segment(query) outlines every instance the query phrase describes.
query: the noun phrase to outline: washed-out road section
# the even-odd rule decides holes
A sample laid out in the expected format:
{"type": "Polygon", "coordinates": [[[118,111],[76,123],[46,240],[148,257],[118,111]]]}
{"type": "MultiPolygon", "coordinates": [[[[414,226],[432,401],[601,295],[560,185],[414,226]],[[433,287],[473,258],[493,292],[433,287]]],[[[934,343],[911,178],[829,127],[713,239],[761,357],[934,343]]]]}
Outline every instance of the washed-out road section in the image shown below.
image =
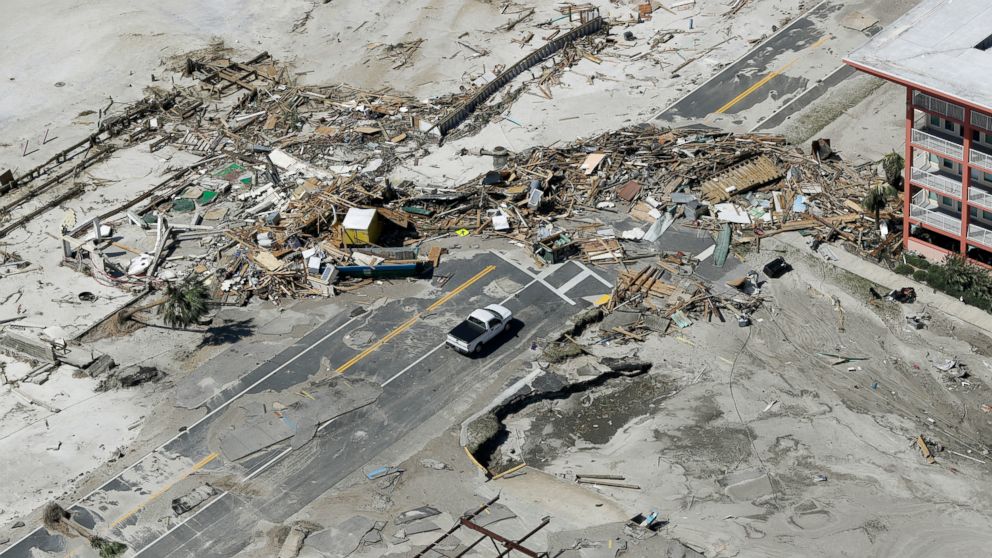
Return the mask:
{"type": "MultiPolygon", "coordinates": [[[[229,557],[249,543],[253,527],[261,520],[280,523],[443,409],[484,376],[490,375],[590,303],[585,300],[610,292],[612,278],[574,262],[536,270],[500,252],[481,252],[471,259],[448,259],[438,272],[451,278],[429,298],[400,298],[366,312],[346,311],[326,322],[291,347],[202,402],[207,415],[71,508],[77,521],[127,543],[137,556],[154,557],[176,556],[229,557]],[[383,389],[376,402],[321,425],[316,437],[295,452],[288,442],[275,445],[231,465],[208,443],[211,426],[244,395],[272,391],[283,391],[305,383],[321,369],[328,363],[347,378],[377,382],[383,389]],[[506,305],[514,314],[513,327],[474,358],[458,354],[443,345],[446,331],[471,310],[494,302],[506,305]],[[267,486],[266,491],[226,490],[191,512],[163,523],[161,501],[155,515],[149,510],[155,500],[169,500],[180,495],[172,488],[197,472],[240,470],[240,482],[267,486]]],[[[72,555],[85,551],[85,541],[66,539],[39,528],[1,553],[6,558],[29,558],[33,549],[72,555]]]]}

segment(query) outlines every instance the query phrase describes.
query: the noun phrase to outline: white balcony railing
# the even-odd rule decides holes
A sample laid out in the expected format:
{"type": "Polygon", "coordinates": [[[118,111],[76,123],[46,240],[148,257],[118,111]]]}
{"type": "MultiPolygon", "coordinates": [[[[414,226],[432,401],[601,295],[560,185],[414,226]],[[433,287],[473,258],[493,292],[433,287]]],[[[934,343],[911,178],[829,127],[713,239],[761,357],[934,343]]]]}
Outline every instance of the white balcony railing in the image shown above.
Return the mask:
{"type": "Polygon", "coordinates": [[[919,92],[915,92],[913,96],[913,101],[914,105],[932,112],[955,119],[959,121],[964,121],[964,108],[956,104],[941,100],[926,94],[919,92]]]}
{"type": "Polygon", "coordinates": [[[928,208],[914,204],[911,207],[911,218],[938,229],[947,232],[956,236],[960,236],[961,232],[961,219],[928,208]]]}
{"type": "Polygon", "coordinates": [[[912,168],[911,180],[921,186],[960,198],[962,191],[962,184],[960,180],[956,180],[947,176],[935,173],[931,173],[917,168],[912,168]]]}
{"type": "Polygon", "coordinates": [[[975,205],[981,206],[984,210],[992,212],[992,194],[976,187],[969,187],[969,203],[975,205]]]}
{"type": "Polygon", "coordinates": [[[973,110],[971,114],[971,124],[984,130],[992,132],[992,116],[973,110]]]}
{"type": "Polygon", "coordinates": [[[970,162],[992,173],[992,156],[974,149],[970,149],[970,162]]]}
{"type": "Polygon", "coordinates": [[[912,132],[912,142],[917,145],[926,149],[940,153],[959,160],[963,159],[963,149],[962,145],[945,140],[936,136],[915,128],[912,132]]]}
{"type": "Polygon", "coordinates": [[[979,225],[969,225],[968,239],[972,241],[980,243],[987,247],[992,248],[992,231],[979,225]]]}

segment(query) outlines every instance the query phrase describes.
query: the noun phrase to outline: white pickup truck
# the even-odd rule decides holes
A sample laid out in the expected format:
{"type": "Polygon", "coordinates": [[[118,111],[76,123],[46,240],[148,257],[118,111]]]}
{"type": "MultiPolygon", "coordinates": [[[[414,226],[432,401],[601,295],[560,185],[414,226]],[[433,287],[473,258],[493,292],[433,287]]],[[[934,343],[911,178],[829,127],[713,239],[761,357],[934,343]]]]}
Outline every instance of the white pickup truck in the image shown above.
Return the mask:
{"type": "Polygon", "coordinates": [[[473,311],[468,318],[453,328],[447,335],[446,343],[459,352],[466,354],[476,353],[480,352],[484,344],[491,340],[506,329],[509,322],[512,318],[512,314],[510,310],[500,305],[492,304],[484,308],[473,311]]]}

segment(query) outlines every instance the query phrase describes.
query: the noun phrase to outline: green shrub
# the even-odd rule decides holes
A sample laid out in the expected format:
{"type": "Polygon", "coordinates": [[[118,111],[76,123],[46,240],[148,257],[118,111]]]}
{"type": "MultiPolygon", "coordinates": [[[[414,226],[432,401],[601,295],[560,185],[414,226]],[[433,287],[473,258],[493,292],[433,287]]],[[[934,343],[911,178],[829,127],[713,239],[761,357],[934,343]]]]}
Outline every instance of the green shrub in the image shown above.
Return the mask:
{"type": "Polygon", "coordinates": [[[913,273],[914,269],[912,266],[905,264],[900,264],[895,267],[894,272],[903,275],[910,275],[913,273]]]}
{"type": "Polygon", "coordinates": [[[929,269],[932,264],[921,256],[914,254],[906,254],[905,259],[906,263],[916,268],[921,269],[929,269]]]}
{"type": "Polygon", "coordinates": [[[963,301],[967,304],[980,308],[988,312],[992,312],[992,299],[985,297],[978,296],[973,293],[968,293],[963,296],[963,301]]]}
{"type": "Polygon", "coordinates": [[[944,291],[946,292],[947,286],[947,282],[945,276],[938,267],[927,271],[926,281],[928,285],[937,290],[944,291]]]}
{"type": "Polygon", "coordinates": [[[927,270],[919,269],[912,272],[912,276],[916,281],[921,282],[926,282],[929,274],[927,270]]]}

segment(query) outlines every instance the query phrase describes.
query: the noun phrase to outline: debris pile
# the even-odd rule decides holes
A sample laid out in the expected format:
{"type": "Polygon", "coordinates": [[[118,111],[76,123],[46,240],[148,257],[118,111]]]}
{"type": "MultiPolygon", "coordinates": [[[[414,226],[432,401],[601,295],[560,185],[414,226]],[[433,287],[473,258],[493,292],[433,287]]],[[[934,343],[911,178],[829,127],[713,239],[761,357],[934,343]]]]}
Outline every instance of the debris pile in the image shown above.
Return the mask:
{"type": "Polygon", "coordinates": [[[562,147],[535,148],[509,157],[505,166],[482,177],[477,196],[485,196],[496,231],[502,221],[534,238],[536,252],[544,259],[550,245],[561,251],[567,245],[580,249],[587,259],[620,260],[623,252],[620,241],[656,240],[679,219],[687,226],[708,231],[719,237],[715,257],[723,259],[729,246],[747,244],[784,231],[821,231],[820,242],[840,237],[867,251],[881,239],[859,202],[877,180],[871,169],[853,167],[834,157],[806,156],[799,150],[785,146],[783,138],[685,129],[664,131],[647,124],[608,133],[562,147]],[[572,230],[588,240],[580,242],[565,230],[555,230],[554,222],[597,211],[631,218],[641,225],[618,235],[598,218],[592,224],[572,230]]]}
{"type": "Polygon", "coordinates": [[[710,286],[699,280],[691,277],[692,266],[676,267],[663,260],[656,264],[649,265],[636,272],[625,272],[621,274],[608,303],[608,310],[615,310],[623,306],[642,307],[650,312],[660,313],[663,317],[662,321],[646,320],[641,317],[628,323],[609,327],[608,333],[619,334],[623,338],[644,341],[644,337],[636,333],[638,329],[666,333],[672,324],[679,329],[690,327],[694,319],[699,320],[726,322],[725,311],[733,315],[741,328],[751,325],[751,316],[763,303],[757,283],[756,273],[727,284],[738,289],[733,295],[714,294],[710,286]]]}
{"type": "MultiPolygon", "coordinates": [[[[888,247],[858,203],[874,179],[869,172],[843,163],[818,141],[811,157],[784,145],[782,138],[695,130],[664,131],[644,124],[562,146],[540,147],[513,154],[500,147],[478,153],[493,156],[494,169],[456,188],[389,179],[399,166],[415,167],[433,143],[470,117],[477,125],[496,104],[484,100],[515,74],[554,55],[557,59],[536,79],[544,85],[578,56],[591,57],[606,39],[591,37],[605,25],[596,13],[572,9],[566,15],[582,21],[508,69],[496,68],[472,90],[434,100],[419,100],[385,91],[367,91],[344,86],[300,86],[266,52],[241,63],[221,57],[186,59],[185,70],[199,85],[174,85],[172,91],[157,91],[121,116],[107,117],[91,142],[103,157],[124,145],[155,152],[168,146],[201,159],[176,170],[154,189],[99,215],[81,218],[68,211],[62,225],[63,262],[104,282],[136,291],[192,276],[203,278],[217,297],[230,301],[328,296],[366,284],[378,277],[424,277],[439,263],[443,250],[426,242],[451,234],[500,236],[529,247],[540,263],[558,263],[574,257],[592,264],[620,264],[655,255],[648,246],[676,223],[715,236],[712,252],[694,255],[698,262],[712,255],[717,266],[722,266],[731,249],[783,231],[817,231],[817,244],[839,237],[863,250],[888,247]]],[[[77,169],[93,163],[92,153],[78,150],[58,157],[13,186],[26,195],[57,183],[66,166],[77,169]],[[32,189],[34,180],[52,176],[32,189]]],[[[713,299],[690,289],[686,299],[709,307],[713,299]]],[[[653,274],[646,292],[671,297],[653,274]]],[[[385,50],[408,57],[416,51],[413,44],[385,50]]]]}

